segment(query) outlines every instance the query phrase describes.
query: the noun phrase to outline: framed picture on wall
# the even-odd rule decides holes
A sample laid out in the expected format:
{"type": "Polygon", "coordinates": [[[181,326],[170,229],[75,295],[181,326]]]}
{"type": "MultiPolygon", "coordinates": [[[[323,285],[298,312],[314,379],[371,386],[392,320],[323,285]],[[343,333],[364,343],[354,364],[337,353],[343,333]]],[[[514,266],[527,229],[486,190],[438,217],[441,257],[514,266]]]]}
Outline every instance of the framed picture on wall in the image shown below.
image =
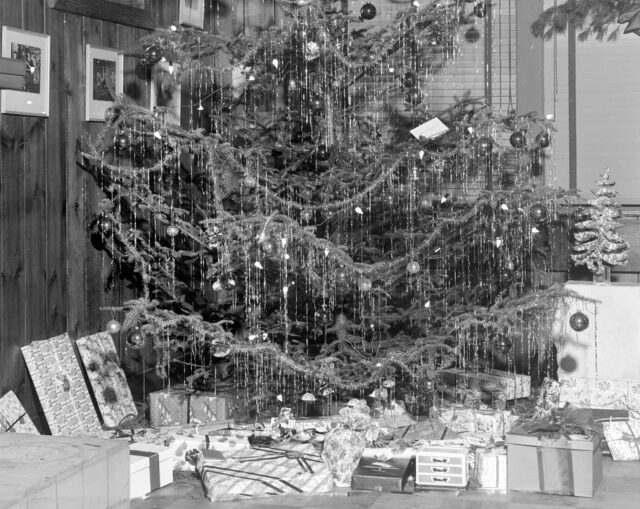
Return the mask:
{"type": "Polygon", "coordinates": [[[105,111],[115,102],[118,95],[123,94],[123,55],[114,49],[100,48],[86,45],[86,66],[85,121],[105,121],[105,111]]]}
{"type": "Polygon", "coordinates": [[[26,31],[4,26],[2,30],[2,56],[16,60],[24,60],[26,69],[26,84],[24,90],[2,90],[0,98],[0,113],[36,116],[49,116],[50,46],[50,35],[26,31]]]}
{"type": "Polygon", "coordinates": [[[204,25],[204,0],[179,0],[179,23],[182,24],[202,29],[204,25]]]}
{"type": "Polygon", "coordinates": [[[167,61],[160,61],[152,67],[150,94],[150,108],[152,111],[156,109],[164,114],[166,122],[180,125],[181,93],[181,76],[179,64],[174,64],[167,61]]]}

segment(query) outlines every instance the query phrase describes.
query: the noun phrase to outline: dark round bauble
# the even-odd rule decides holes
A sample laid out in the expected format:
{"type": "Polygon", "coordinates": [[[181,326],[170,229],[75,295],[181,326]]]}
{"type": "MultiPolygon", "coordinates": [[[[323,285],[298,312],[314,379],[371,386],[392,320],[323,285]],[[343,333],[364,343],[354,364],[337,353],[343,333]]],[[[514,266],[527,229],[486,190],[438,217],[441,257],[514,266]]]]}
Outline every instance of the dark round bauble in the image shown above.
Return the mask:
{"type": "Polygon", "coordinates": [[[316,147],[315,154],[316,158],[320,161],[324,161],[328,160],[330,156],[330,152],[326,145],[323,144],[316,147]]]}
{"type": "Polygon", "coordinates": [[[284,151],[284,145],[280,142],[275,142],[272,148],[272,156],[274,157],[278,157],[283,155],[284,151]]]}
{"type": "Polygon", "coordinates": [[[261,248],[263,252],[267,255],[271,255],[277,251],[277,244],[275,240],[271,238],[266,238],[261,244],[261,248]]]}
{"type": "Polygon", "coordinates": [[[403,88],[410,89],[415,88],[418,82],[416,74],[412,72],[409,72],[405,73],[401,80],[403,88]]]}
{"type": "Polygon", "coordinates": [[[514,273],[513,269],[506,265],[500,267],[500,271],[499,276],[502,281],[510,281],[513,277],[513,273],[514,273]]]}
{"type": "Polygon", "coordinates": [[[365,3],[361,8],[360,15],[361,19],[366,20],[371,20],[375,17],[377,13],[377,9],[374,5],[370,3],[365,3]]]}
{"type": "Polygon", "coordinates": [[[152,45],[147,47],[145,52],[145,56],[144,58],[149,65],[153,65],[160,61],[163,56],[163,52],[162,48],[158,45],[152,45]]]}
{"type": "Polygon", "coordinates": [[[583,331],[588,328],[589,324],[589,319],[585,314],[579,311],[571,315],[569,322],[570,327],[575,331],[579,332],[583,331]]]}
{"type": "Polygon", "coordinates": [[[422,101],[422,93],[420,89],[416,87],[409,89],[405,96],[405,101],[410,104],[415,105],[419,105],[422,101]]]}
{"type": "Polygon", "coordinates": [[[219,282],[222,289],[226,291],[229,291],[234,290],[237,284],[236,281],[233,275],[231,274],[222,274],[219,278],[219,282]]]}
{"type": "Polygon", "coordinates": [[[588,210],[584,208],[577,208],[572,214],[572,219],[574,223],[581,223],[585,221],[587,221],[591,219],[591,215],[590,215],[588,210]]]}
{"type": "Polygon", "coordinates": [[[515,148],[521,148],[525,146],[526,142],[526,137],[523,131],[516,131],[510,135],[510,144],[515,148]]]}
{"type": "Polygon", "coordinates": [[[473,44],[474,43],[478,42],[478,41],[481,37],[481,35],[479,31],[475,27],[471,27],[465,32],[464,36],[466,41],[473,44]]]}
{"type": "Polygon", "coordinates": [[[478,2],[474,7],[474,13],[477,17],[481,18],[485,16],[487,12],[487,10],[486,6],[484,2],[478,2]]]}
{"type": "Polygon", "coordinates": [[[549,146],[551,141],[550,138],[549,134],[547,132],[543,132],[538,135],[537,140],[538,147],[545,148],[549,146]]]}
{"type": "Polygon", "coordinates": [[[495,345],[502,354],[507,354],[511,351],[513,344],[510,338],[504,335],[500,335],[495,341],[495,345]]]}
{"type": "Polygon", "coordinates": [[[335,275],[336,286],[337,285],[342,285],[340,286],[348,285],[350,282],[350,278],[349,271],[345,268],[347,267],[340,267],[336,270],[335,275]]]}
{"type": "Polygon", "coordinates": [[[332,325],[334,320],[332,312],[323,305],[322,309],[317,310],[314,314],[315,319],[316,323],[320,326],[325,327],[332,325]]]}
{"type": "Polygon", "coordinates": [[[112,234],[113,228],[113,223],[111,219],[106,217],[101,217],[98,223],[98,228],[101,233],[106,237],[108,237],[112,234]]]}
{"type": "Polygon", "coordinates": [[[541,223],[547,220],[548,216],[548,212],[544,204],[540,203],[536,203],[530,206],[529,212],[531,219],[536,223],[541,223]]]}
{"type": "Polygon", "coordinates": [[[435,385],[434,381],[430,379],[425,381],[425,390],[429,392],[433,392],[435,389],[435,385]]]}
{"type": "Polygon", "coordinates": [[[300,216],[302,220],[306,222],[310,222],[313,218],[314,214],[313,215],[313,210],[308,209],[304,209],[301,213],[300,216]]]}
{"type": "Polygon", "coordinates": [[[143,331],[137,326],[131,333],[127,335],[125,342],[127,347],[134,350],[137,350],[143,347],[145,342],[145,335],[143,331]]]}
{"type": "Polygon", "coordinates": [[[118,133],[114,138],[114,147],[118,150],[125,150],[129,148],[130,144],[130,137],[125,133],[118,133]]]}
{"type": "Polygon", "coordinates": [[[316,97],[312,99],[311,103],[311,107],[314,112],[319,113],[325,110],[325,103],[323,98],[319,97],[316,97]]]}
{"type": "Polygon", "coordinates": [[[487,155],[491,153],[493,147],[493,143],[490,137],[484,136],[477,139],[475,146],[477,151],[479,155],[487,155]]]}

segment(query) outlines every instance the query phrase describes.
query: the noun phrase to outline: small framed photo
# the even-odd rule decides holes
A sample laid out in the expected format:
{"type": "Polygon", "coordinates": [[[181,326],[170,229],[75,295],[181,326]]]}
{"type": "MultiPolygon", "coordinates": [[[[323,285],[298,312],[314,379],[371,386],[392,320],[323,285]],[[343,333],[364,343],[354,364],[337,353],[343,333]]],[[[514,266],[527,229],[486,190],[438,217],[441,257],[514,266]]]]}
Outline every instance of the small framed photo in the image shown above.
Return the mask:
{"type": "Polygon", "coordinates": [[[105,112],[115,101],[117,96],[123,94],[123,55],[114,49],[100,48],[86,45],[86,82],[85,105],[85,121],[105,121],[105,112]]]}
{"type": "Polygon", "coordinates": [[[33,32],[2,26],[2,57],[25,61],[26,77],[26,84],[24,90],[2,90],[0,98],[0,113],[49,117],[50,46],[50,35],[33,32]]]}
{"type": "Polygon", "coordinates": [[[179,0],[179,24],[190,26],[201,29],[204,27],[204,0],[179,0]]]}
{"type": "Polygon", "coordinates": [[[180,125],[181,95],[181,78],[180,65],[171,63],[167,61],[161,61],[153,66],[151,74],[150,99],[150,110],[153,111],[157,108],[161,108],[165,115],[164,122],[180,125]]]}

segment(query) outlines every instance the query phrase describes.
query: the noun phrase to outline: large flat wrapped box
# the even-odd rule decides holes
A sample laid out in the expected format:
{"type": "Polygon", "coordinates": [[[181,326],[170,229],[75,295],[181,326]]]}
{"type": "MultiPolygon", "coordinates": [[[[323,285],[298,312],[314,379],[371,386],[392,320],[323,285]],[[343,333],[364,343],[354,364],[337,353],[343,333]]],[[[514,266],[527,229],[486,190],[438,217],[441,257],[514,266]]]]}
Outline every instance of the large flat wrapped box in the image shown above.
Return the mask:
{"type": "Polygon", "coordinates": [[[411,456],[395,456],[391,453],[380,454],[380,450],[372,449],[365,449],[358,465],[351,478],[351,489],[356,490],[367,490],[402,493],[411,493],[413,489],[413,481],[415,477],[415,459],[411,456]]]}
{"type": "Polygon", "coordinates": [[[457,368],[450,368],[441,371],[441,381],[442,383],[456,388],[474,390],[490,395],[498,392],[502,393],[506,400],[511,400],[522,398],[529,397],[531,393],[531,378],[527,375],[512,373],[494,369],[486,371],[468,371],[457,368]]]}
{"type": "Polygon", "coordinates": [[[153,491],[169,484],[173,482],[173,455],[171,450],[165,447],[159,445],[147,443],[132,443],[129,447],[130,499],[141,498],[153,491]]]}
{"type": "Polygon", "coordinates": [[[250,450],[240,451],[234,458],[225,460],[204,460],[203,455],[198,458],[198,467],[208,499],[212,501],[218,501],[264,497],[287,494],[298,495],[323,493],[331,491],[334,485],[332,475],[313,446],[307,443],[296,443],[292,442],[274,447],[253,446],[250,450]]]}
{"type": "Polygon", "coordinates": [[[566,437],[562,436],[557,437],[534,434],[530,434],[526,425],[512,427],[506,437],[507,449],[507,481],[509,490],[537,492],[559,495],[570,495],[582,497],[593,497],[602,478],[602,456],[601,439],[599,435],[594,435],[590,438],[579,436],[566,437]]]}
{"type": "Polygon", "coordinates": [[[194,422],[207,423],[226,420],[230,418],[231,408],[231,402],[229,397],[216,395],[215,393],[202,391],[190,392],[180,389],[170,389],[157,391],[150,393],[150,420],[152,426],[174,426],[194,422]]]}
{"type": "Polygon", "coordinates": [[[561,406],[567,403],[580,407],[602,409],[640,409],[640,381],[580,377],[565,375],[559,376],[560,392],[559,397],[561,406]]]}
{"type": "Polygon", "coordinates": [[[128,509],[130,505],[129,498],[129,449],[126,441],[84,438],[35,435],[16,433],[0,433],[0,509],[128,509]]]}

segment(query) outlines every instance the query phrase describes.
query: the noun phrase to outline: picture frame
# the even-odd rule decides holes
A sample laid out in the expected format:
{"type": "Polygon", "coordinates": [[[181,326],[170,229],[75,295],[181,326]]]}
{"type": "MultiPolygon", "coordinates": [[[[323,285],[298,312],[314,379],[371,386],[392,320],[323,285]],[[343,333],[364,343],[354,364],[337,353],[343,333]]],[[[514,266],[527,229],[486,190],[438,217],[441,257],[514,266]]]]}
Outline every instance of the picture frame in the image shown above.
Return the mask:
{"type": "Polygon", "coordinates": [[[0,96],[0,113],[33,116],[49,117],[50,77],[50,36],[46,34],[27,31],[6,26],[2,26],[2,56],[18,60],[24,60],[28,70],[26,75],[27,81],[25,90],[2,90],[0,96]]]}
{"type": "Polygon", "coordinates": [[[161,108],[165,115],[164,121],[173,124],[180,125],[181,95],[181,70],[180,65],[163,60],[154,65],[151,72],[151,80],[149,97],[150,99],[150,110],[153,111],[157,108],[161,108]]]}
{"type": "Polygon", "coordinates": [[[190,26],[196,28],[203,29],[204,25],[204,0],[179,0],[179,23],[183,25],[190,26]]]}
{"type": "Polygon", "coordinates": [[[123,55],[116,49],[96,47],[86,44],[86,60],[85,117],[85,121],[105,121],[105,111],[113,105],[118,95],[123,94],[123,55]]]}

